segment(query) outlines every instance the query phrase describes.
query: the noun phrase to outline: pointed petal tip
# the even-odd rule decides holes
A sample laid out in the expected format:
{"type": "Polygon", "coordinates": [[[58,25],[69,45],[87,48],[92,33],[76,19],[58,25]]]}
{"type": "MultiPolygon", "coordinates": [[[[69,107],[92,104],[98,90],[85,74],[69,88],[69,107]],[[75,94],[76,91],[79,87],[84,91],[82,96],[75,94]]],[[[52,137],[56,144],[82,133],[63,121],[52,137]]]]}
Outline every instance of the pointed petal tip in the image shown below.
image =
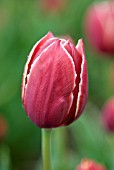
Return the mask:
{"type": "Polygon", "coordinates": [[[83,39],[81,37],[78,41],[79,43],[83,45],[84,43],[83,44],[83,39]]]}
{"type": "Polygon", "coordinates": [[[47,34],[48,36],[52,38],[53,36],[54,38],[54,36],[50,30],[47,34]]]}
{"type": "Polygon", "coordinates": [[[85,57],[85,51],[83,39],[79,39],[77,44],[76,47],[76,48],[81,55],[83,56],[83,53],[85,57]]]}
{"type": "Polygon", "coordinates": [[[77,48],[81,48],[79,47],[84,48],[84,43],[82,38],[80,39],[79,39],[77,44],[76,47],[77,48]]]}

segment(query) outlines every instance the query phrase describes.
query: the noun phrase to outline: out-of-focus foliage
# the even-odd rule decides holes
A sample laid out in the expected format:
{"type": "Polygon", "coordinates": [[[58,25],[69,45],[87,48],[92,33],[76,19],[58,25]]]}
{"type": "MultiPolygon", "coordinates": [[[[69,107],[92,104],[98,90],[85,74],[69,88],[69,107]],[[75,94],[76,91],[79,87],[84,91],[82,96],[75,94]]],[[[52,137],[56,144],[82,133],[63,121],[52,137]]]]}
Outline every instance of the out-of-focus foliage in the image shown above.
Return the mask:
{"type": "Polygon", "coordinates": [[[64,0],[65,4],[61,11],[51,12],[45,10],[41,5],[41,0],[23,0],[0,0],[0,113],[6,120],[8,124],[7,134],[6,137],[2,143],[4,142],[6,147],[1,144],[2,148],[0,153],[4,154],[6,157],[6,163],[10,164],[11,170],[30,170],[28,169],[40,170],[40,162],[41,158],[40,149],[40,129],[30,122],[22,106],[21,97],[21,81],[25,62],[32,46],[43,36],[49,31],[52,31],[55,36],[59,36],[70,35],[76,43],[79,38],[84,38],[86,55],[88,63],[89,89],[89,100],[86,111],[79,120],[69,127],[64,129],[65,131],[65,141],[62,141],[61,129],[55,129],[55,134],[60,133],[59,135],[55,135],[53,140],[60,142],[53,144],[53,145],[58,146],[58,150],[53,146],[53,169],[73,170],[83,157],[87,157],[92,158],[104,164],[109,169],[114,169],[114,165],[113,161],[114,155],[114,136],[104,132],[100,123],[100,109],[104,103],[114,92],[114,86],[112,85],[113,79],[113,69],[111,69],[113,60],[96,52],[87,41],[84,35],[84,19],[85,13],[88,7],[94,1],[90,0],[64,0]],[[58,151],[61,147],[62,156],[65,154],[64,159],[59,159],[59,155],[58,151]],[[61,145],[65,147],[63,152],[62,150],[61,145]],[[58,140],[54,138],[59,138],[58,140]]]}

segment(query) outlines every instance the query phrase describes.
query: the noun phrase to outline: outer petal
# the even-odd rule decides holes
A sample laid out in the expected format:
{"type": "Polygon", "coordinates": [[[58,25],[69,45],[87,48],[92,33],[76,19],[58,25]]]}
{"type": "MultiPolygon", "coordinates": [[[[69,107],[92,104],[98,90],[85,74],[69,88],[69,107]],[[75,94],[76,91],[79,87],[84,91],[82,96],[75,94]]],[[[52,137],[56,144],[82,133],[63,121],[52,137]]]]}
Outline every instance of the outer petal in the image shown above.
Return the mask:
{"type": "Polygon", "coordinates": [[[39,55],[41,51],[41,47],[45,44],[47,40],[54,37],[52,33],[50,31],[48,34],[35,44],[30,53],[27,60],[24,70],[22,82],[22,100],[23,102],[23,98],[25,90],[25,85],[27,82],[26,83],[27,79],[27,73],[28,75],[31,67],[31,65],[35,59],[38,55],[38,53],[39,55]]]}
{"type": "Polygon", "coordinates": [[[80,77],[79,92],[78,94],[77,105],[75,119],[79,117],[83,110],[86,104],[88,97],[88,78],[87,65],[85,55],[83,41],[81,40],[80,39],[76,47],[79,52],[82,56],[81,72],[80,77]]]}
{"type": "Polygon", "coordinates": [[[77,105],[77,101],[79,89],[80,77],[81,70],[82,56],[77,50],[73,44],[71,44],[68,40],[65,44],[64,42],[64,46],[70,54],[72,56],[75,66],[76,76],[77,74],[75,82],[76,85],[74,89],[73,94],[74,98],[73,99],[73,103],[68,115],[67,116],[66,120],[63,122],[66,126],[67,125],[69,124],[74,120],[75,116],[76,109],[77,105]]]}
{"type": "Polygon", "coordinates": [[[71,57],[65,50],[62,46],[59,40],[56,40],[56,44],[55,42],[46,48],[41,54],[34,62],[31,67],[30,73],[24,97],[24,103],[25,109],[28,114],[28,115],[33,122],[40,127],[48,128],[60,126],[63,120],[68,113],[72,103],[73,98],[72,93],[73,90],[75,86],[75,67],[73,61],[71,57]]]}

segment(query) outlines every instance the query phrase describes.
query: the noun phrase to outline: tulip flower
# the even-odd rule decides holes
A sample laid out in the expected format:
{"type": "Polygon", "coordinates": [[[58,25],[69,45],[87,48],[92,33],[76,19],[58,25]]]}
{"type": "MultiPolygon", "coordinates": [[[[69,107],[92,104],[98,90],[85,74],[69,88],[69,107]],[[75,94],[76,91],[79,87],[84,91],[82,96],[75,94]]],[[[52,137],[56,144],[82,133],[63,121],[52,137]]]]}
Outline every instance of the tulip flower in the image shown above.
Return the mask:
{"type": "Polygon", "coordinates": [[[95,3],[88,8],[85,21],[85,32],[90,43],[91,44],[99,51],[102,52],[109,54],[114,54],[114,19],[114,2],[112,1],[104,1],[106,2],[95,3]]]}
{"type": "Polygon", "coordinates": [[[110,132],[114,132],[114,97],[112,97],[109,99],[108,100],[104,105],[101,112],[102,112],[102,115],[101,116],[104,127],[110,132]]]}
{"type": "Polygon", "coordinates": [[[83,159],[80,165],[77,166],[76,170],[106,170],[104,166],[100,164],[99,164],[96,162],[92,160],[88,159],[83,159]]]}
{"type": "Polygon", "coordinates": [[[84,45],[82,40],[79,40],[76,48],[73,43],[70,42],[70,40],[55,38],[50,31],[48,34],[35,44],[30,53],[27,60],[24,71],[23,75],[22,86],[22,101],[26,112],[29,117],[38,127],[42,128],[42,146],[43,166],[44,170],[51,170],[50,151],[50,144],[51,128],[62,126],[66,126],[70,124],[76,120],[81,114],[85,107],[88,95],[88,84],[87,67],[85,55],[84,50],[84,45]]]}
{"type": "Polygon", "coordinates": [[[76,47],[68,40],[63,39],[59,39],[53,36],[50,31],[48,34],[35,44],[30,53],[27,60],[25,67],[23,76],[22,89],[22,97],[23,105],[27,114],[32,121],[38,126],[42,128],[51,128],[68,125],[77,119],[81,114],[84,109],[87,100],[88,94],[88,84],[87,67],[85,55],[84,50],[84,45],[82,40],[80,39],[76,47]]]}

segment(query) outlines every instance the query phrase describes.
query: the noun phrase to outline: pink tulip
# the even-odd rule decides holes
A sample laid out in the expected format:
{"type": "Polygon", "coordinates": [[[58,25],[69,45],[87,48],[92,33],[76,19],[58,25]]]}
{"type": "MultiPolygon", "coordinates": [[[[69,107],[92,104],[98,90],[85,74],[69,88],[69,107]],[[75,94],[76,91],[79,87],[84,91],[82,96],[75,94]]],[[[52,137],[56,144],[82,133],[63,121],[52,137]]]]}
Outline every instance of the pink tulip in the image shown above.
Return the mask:
{"type": "Polygon", "coordinates": [[[25,110],[32,121],[38,126],[42,128],[51,128],[61,126],[68,125],[78,118],[82,112],[85,106],[87,100],[88,94],[88,84],[87,67],[86,60],[84,52],[84,48],[83,41],[80,39],[76,47],[68,40],[55,38],[50,31],[48,34],[35,44],[28,57],[25,67],[23,76],[22,89],[22,99],[25,110]]]}
{"type": "Polygon", "coordinates": [[[93,4],[89,9],[88,9],[85,21],[85,27],[86,27],[85,31],[90,42],[93,46],[94,47],[98,50],[102,52],[104,52],[110,54],[114,54],[114,2],[112,1],[103,2],[93,4]]]}
{"type": "Polygon", "coordinates": [[[79,166],[75,169],[78,170],[106,170],[104,166],[100,164],[99,164],[96,162],[92,160],[88,159],[83,159],[80,165],[77,165],[79,166]]]}
{"type": "Polygon", "coordinates": [[[108,131],[113,132],[114,132],[114,97],[113,97],[109,99],[104,105],[102,109],[102,121],[104,126],[108,131]]]}

